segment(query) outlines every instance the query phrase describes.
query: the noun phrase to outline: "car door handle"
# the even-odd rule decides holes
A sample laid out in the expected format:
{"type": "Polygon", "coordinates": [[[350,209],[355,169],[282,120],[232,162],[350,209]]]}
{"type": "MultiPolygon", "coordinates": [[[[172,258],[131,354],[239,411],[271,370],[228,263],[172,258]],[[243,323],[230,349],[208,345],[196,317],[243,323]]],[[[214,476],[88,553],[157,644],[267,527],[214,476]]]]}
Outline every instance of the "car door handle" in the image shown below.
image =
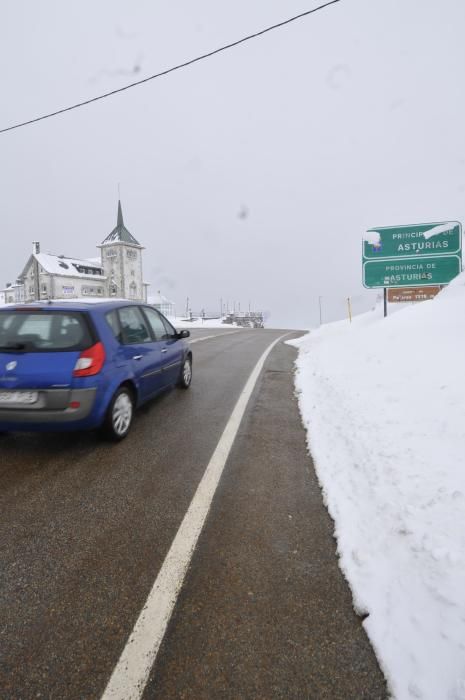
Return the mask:
{"type": "Polygon", "coordinates": [[[133,355],[133,360],[140,360],[142,359],[142,355],[135,355],[134,357],[133,355]]]}
{"type": "Polygon", "coordinates": [[[166,347],[165,349],[163,349],[162,348],[161,353],[166,353],[167,351],[166,347]]]}

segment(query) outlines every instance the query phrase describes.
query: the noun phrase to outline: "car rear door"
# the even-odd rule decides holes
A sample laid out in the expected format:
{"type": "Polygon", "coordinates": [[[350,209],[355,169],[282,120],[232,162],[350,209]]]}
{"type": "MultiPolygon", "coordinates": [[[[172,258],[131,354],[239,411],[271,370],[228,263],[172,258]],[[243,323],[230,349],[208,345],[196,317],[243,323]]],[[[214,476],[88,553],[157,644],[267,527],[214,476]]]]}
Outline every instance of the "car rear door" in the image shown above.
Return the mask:
{"type": "Polygon", "coordinates": [[[121,330],[121,352],[130,365],[137,383],[141,401],[145,400],[156,394],[163,386],[162,366],[163,362],[160,345],[155,338],[139,306],[132,305],[119,308],[117,312],[121,330]]]}

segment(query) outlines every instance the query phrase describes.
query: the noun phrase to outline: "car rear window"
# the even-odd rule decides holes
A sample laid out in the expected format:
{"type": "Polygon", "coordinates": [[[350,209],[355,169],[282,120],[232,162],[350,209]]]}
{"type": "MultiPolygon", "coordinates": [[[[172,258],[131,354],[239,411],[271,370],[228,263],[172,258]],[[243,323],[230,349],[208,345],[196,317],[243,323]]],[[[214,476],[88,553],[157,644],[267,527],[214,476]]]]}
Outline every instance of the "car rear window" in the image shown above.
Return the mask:
{"type": "Polygon", "coordinates": [[[93,344],[94,339],[85,314],[78,312],[54,311],[30,311],[12,309],[0,312],[0,351],[37,352],[74,351],[86,349],[93,344]]]}

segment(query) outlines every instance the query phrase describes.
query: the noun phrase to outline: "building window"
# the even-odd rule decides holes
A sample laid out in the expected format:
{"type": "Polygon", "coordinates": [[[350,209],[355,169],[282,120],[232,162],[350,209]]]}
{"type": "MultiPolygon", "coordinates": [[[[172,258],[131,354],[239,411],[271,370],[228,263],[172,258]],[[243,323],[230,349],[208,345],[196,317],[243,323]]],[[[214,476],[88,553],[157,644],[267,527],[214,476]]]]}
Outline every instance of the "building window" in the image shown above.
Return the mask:
{"type": "Polygon", "coordinates": [[[112,258],[117,256],[116,250],[112,249],[107,249],[106,253],[106,257],[108,258],[112,258]]]}
{"type": "Polygon", "coordinates": [[[82,295],[88,295],[93,296],[102,294],[102,288],[100,287],[88,286],[82,286],[81,291],[82,295]]]}
{"type": "Polygon", "coordinates": [[[131,299],[136,298],[137,294],[137,287],[135,283],[133,281],[130,285],[129,292],[130,290],[130,297],[131,299]]]}
{"type": "Polygon", "coordinates": [[[126,255],[128,259],[132,259],[133,260],[137,259],[137,251],[129,249],[129,250],[126,251],[126,255]]]}

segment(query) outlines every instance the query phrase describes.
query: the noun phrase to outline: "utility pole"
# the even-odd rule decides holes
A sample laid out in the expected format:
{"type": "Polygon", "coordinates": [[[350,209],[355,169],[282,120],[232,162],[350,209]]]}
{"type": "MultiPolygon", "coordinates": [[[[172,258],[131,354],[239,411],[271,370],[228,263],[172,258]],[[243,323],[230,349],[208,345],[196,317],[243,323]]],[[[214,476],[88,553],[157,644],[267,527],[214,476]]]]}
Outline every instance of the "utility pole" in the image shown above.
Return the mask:
{"type": "Polygon", "coordinates": [[[319,301],[319,321],[320,327],[322,324],[322,296],[320,296],[318,297],[319,301]]]}
{"type": "Polygon", "coordinates": [[[33,252],[34,256],[33,259],[34,289],[34,301],[40,301],[40,283],[39,268],[39,264],[36,257],[34,257],[40,253],[40,243],[34,240],[33,245],[33,252]]]}

